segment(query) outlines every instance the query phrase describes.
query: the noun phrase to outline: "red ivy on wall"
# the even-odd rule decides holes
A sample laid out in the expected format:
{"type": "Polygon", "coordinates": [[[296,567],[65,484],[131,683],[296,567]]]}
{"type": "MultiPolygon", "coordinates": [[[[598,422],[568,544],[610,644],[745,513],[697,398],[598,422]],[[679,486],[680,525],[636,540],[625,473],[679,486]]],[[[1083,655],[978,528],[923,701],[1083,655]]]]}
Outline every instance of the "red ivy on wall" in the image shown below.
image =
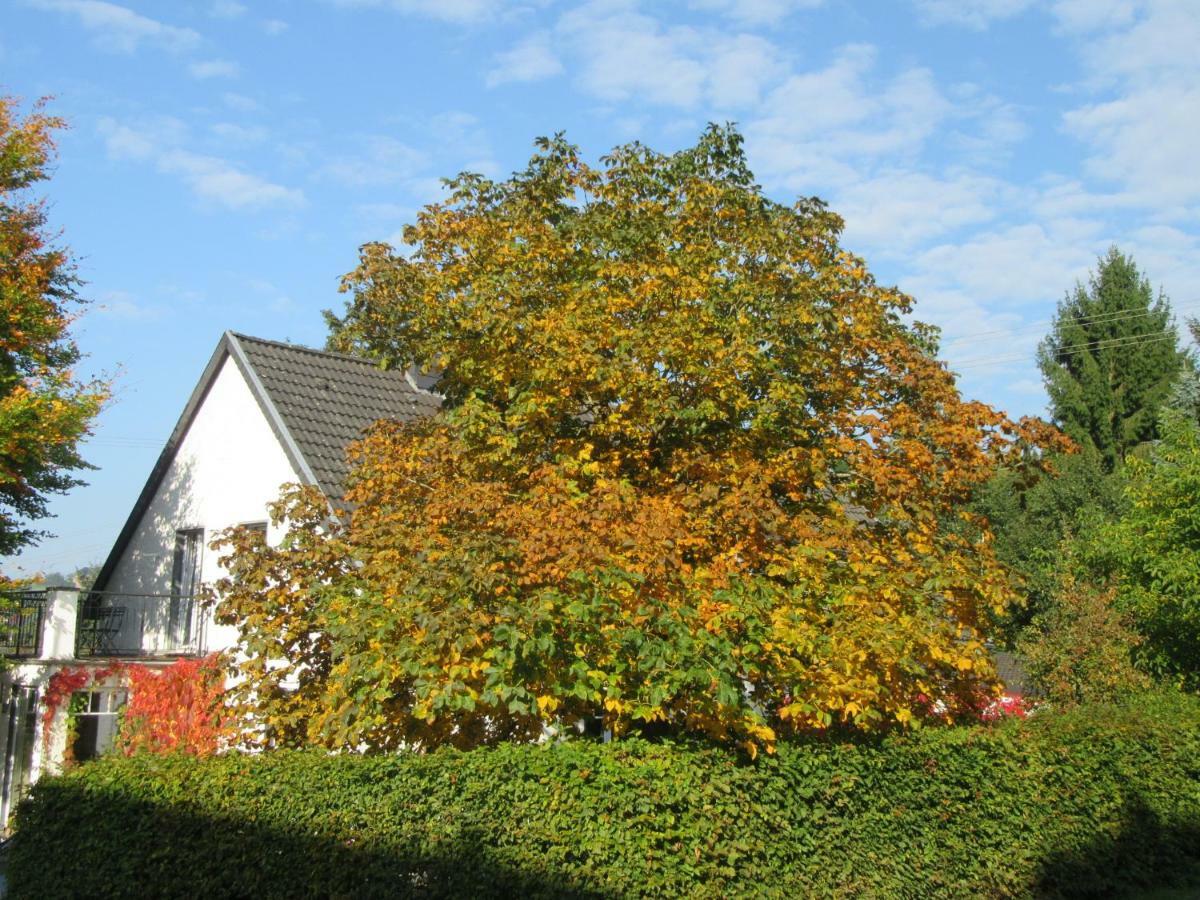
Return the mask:
{"type": "MultiPolygon", "coordinates": [[[[223,673],[217,653],[201,659],[181,658],[164,668],[118,662],[104,668],[64,667],[51,675],[44,690],[42,719],[44,743],[49,744],[52,727],[58,712],[76,692],[104,684],[112,676],[121,676],[129,688],[129,698],[123,711],[118,746],[127,755],[143,751],[156,753],[183,752],[201,756],[216,752],[228,725],[228,715],[223,704],[223,673]]],[[[72,747],[67,746],[63,762],[70,763],[72,747]]]]}
{"type": "MultiPolygon", "coordinates": [[[[115,663],[105,668],[77,667],[65,667],[53,673],[49,678],[43,694],[42,702],[44,707],[42,714],[43,736],[44,743],[49,744],[51,731],[57,712],[62,705],[69,702],[73,694],[86,688],[90,685],[100,685],[111,676],[121,674],[128,667],[121,663],[115,663]]],[[[67,747],[68,755],[71,748],[67,747]]]]}
{"type": "Polygon", "coordinates": [[[223,702],[223,673],[217,653],[201,659],[179,659],[163,670],[140,666],[128,666],[130,694],[124,713],[120,736],[121,749],[127,755],[143,751],[155,753],[184,752],[204,757],[216,752],[227,729],[228,715],[223,702]]]}

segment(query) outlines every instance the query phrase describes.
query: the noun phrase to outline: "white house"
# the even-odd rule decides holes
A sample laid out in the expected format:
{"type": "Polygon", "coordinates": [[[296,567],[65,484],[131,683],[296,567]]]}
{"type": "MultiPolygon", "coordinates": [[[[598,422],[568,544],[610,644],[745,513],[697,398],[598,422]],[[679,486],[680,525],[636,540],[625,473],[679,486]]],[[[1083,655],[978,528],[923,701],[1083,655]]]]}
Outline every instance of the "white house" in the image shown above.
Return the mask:
{"type": "Polygon", "coordinates": [[[427,379],[405,372],[384,370],[368,360],[225,332],[149,476],[91,591],[57,590],[26,593],[0,626],[0,650],[16,662],[0,678],[4,706],[0,724],[0,740],[5,748],[5,765],[0,794],[0,824],[6,823],[12,805],[41,772],[59,767],[72,732],[74,756],[84,758],[103,752],[111,741],[124,689],[111,678],[87,685],[76,699],[74,728],[69,730],[66,709],[56,710],[45,727],[46,688],[54,672],[89,670],[101,673],[117,659],[162,666],[181,656],[202,655],[231,647],[236,633],[212,622],[212,613],[195,603],[197,585],[217,579],[220,566],[207,544],[215,532],[239,524],[262,527],[271,543],[281,538],[268,523],[267,506],[289,481],[318,486],[333,502],[340,497],[347,470],[345,450],[372,422],[385,418],[409,421],[434,413],[441,403],[427,379]]]}

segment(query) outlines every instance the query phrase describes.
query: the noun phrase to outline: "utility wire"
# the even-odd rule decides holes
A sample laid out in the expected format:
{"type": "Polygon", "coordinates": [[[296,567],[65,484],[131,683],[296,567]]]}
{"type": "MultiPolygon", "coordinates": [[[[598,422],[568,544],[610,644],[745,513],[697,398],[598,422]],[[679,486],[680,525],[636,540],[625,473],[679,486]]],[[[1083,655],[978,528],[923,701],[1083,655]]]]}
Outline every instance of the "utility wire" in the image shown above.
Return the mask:
{"type": "MultiPolygon", "coordinates": [[[[1099,342],[1112,348],[1122,348],[1155,343],[1174,339],[1176,335],[1172,333],[1143,336],[1133,336],[1129,339],[1125,338],[1099,342]]],[[[1029,354],[1017,354],[1012,356],[987,358],[973,358],[958,364],[948,364],[952,370],[956,371],[962,369],[975,368],[998,363],[1029,360],[1029,354]]],[[[1104,347],[1089,344],[1080,345],[1078,349],[1060,351],[1056,356],[1074,356],[1096,349],[1104,349],[1104,347]]]]}
{"type": "MultiPolygon", "coordinates": [[[[1072,317],[1068,321],[1074,324],[1104,324],[1141,318],[1159,314],[1155,309],[1144,311],[1119,311],[1091,316],[1072,317]]],[[[1000,329],[961,335],[947,342],[947,346],[981,337],[1000,335],[1008,336],[1040,330],[1045,326],[1053,323],[1057,317],[1022,325],[1015,329],[1000,329]]],[[[1200,310],[1200,302],[1176,307],[1171,312],[1186,312],[1200,310]]]]}
{"type": "Polygon", "coordinates": [[[1124,342],[1153,337],[1167,337],[1175,334],[1172,328],[1156,332],[1150,332],[1139,335],[1127,335],[1115,338],[1087,341],[1077,344],[1055,348],[1054,355],[1069,354],[1077,350],[1101,349],[1110,346],[1119,346],[1124,342]]]}

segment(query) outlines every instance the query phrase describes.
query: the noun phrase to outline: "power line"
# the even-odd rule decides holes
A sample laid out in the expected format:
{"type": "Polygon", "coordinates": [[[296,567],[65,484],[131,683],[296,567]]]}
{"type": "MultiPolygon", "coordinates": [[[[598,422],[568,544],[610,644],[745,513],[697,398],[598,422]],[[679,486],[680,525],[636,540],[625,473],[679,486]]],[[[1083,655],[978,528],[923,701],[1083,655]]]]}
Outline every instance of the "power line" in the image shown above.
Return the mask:
{"type": "Polygon", "coordinates": [[[1139,335],[1128,335],[1116,338],[1111,338],[1100,340],[1086,341],[1082,343],[1055,348],[1054,355],[1069,354],[1077,350],[1102,349],[1110,346],[1119,345],[1124,341],[1152,337],[1166,337],[1175,335],[1174,329],[1166,329],[1156,332],[1150,332],[1139,335]]]}
{"type": "MultiPolygon", "coordinates": [[[[1106,324],[1157,315],[1159,311],[1148,310],[1144,311],[1118,311],[1090,316],[1070,317],[1069,322],[1077,324],[1106,324]]],[[[1053,323],[1057,317],[1019,326],[1015,329],[999,329],[961,335],[947,342],[948,346],[981,337],[1000,335],[1008,336],[1040,330],[1045,326],[1053,323]]],[[[1175,307],[1172,312],[1186,312],[1200,310],[1200,302],[1175,307]]]]}
{"type": "MultiPolygon", "coordinates": [[[[1175,335],[1171,333],[1163,334],[1159,333],[1146,336],[1133,336],[1128,339],[1124,338],[1098,343],[1111,345],[1109,348],[1122,348],[1155,343],[1174,339],[1175,335]]],[[[981,358],[970,359],[963,363],[957,364],[946,363],[953,370],[973,368],[1005,362],[1026,361],[1030,358],[1028,354],[1024,353],[1005,357],[981,358]]],[[[1104,349],[1098,346],[1086,345],[1081,345],[1078,349],[1063,351],[1055,355],[1068,356],[1074,356],[1087,352],[1092,349],[1104,349]]]]}
{"type": "MultiPolygon", "coordinates": [[[[1155,334],[1146,336],[1132,336],[1131,338],[1115,339],[1109,342],[1100,342],[1108,344],[1110,348],[1121,348],[1155,343],[1174,339],[1174,334],[1155,334]]],[[[1029,354],[1023,353],[1008,356],[987,358],[982,357],[970,359],[961,364],[954,366],[954,368],[972,368],[1002,362],[1029,360],[1029,354]]],[[[1077,349],[1065,350],[1055,356],[1073,356],[1085,353],[1092,349],[1104,349],[1088,345],[1080,345],[1077,349]]]]}

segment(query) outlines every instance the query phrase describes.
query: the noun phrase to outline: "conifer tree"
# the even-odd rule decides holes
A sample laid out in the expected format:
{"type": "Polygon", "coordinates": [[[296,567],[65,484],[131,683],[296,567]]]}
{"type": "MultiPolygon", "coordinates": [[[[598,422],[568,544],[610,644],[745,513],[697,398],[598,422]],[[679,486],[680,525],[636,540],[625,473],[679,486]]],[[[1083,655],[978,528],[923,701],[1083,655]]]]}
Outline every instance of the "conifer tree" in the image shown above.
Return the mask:
{"type": "Polygon", "coordinates": [[[1112,471],[1130,449],[1157,436],[1159,413],[1181,373],[1193,366],[1189,354],[1180,348],[1167,297],[1160,292],[1156,299],[1147,278],[1138,269],[1133,259],[1113,247],[1101,259],[1087,286],[1078,283],[1060,304],[1051,331],[1039,347],[1039,364],[1050,400],[1050,411],[1054,422],[1083,448],[1097,450],[1106,469],[1112,471]]]}

